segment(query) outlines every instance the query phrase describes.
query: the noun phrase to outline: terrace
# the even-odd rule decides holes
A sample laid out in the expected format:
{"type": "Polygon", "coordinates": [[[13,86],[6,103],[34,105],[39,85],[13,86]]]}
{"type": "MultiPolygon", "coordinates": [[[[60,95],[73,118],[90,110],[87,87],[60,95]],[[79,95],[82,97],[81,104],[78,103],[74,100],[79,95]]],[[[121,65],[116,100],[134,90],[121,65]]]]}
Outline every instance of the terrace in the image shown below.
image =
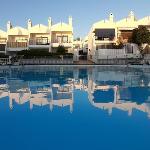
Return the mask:
{"type": "Polygon", "coordinates": [[[29,45],[30,50],[32,48],[33,49],[34,48],[38,49],[36,48],[41,49],[39,48],[46,49],[44,48],[48,49],[50,45],[50,34],[43,34],[45,33],[41,34],[32,34],[34,33],[30,34],[29,45]]]}
{"type": "Polygon", "coordinates": [[[7,49],[7,51],[19,51],[24,50],[28,48],[28,31],[25,29],[21,27],[13,27],[15,28],[11,28],[8,32],[8,37],[6,45],[7,49]]]}

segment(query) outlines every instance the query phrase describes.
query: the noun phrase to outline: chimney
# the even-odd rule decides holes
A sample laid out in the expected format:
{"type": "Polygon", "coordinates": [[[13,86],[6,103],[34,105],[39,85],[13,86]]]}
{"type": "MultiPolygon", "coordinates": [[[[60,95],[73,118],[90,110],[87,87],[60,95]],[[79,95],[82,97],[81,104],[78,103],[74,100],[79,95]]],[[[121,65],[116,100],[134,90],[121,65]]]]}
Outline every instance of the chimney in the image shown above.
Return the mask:
{"type": "Polygon", "coordinates": [[[71,16],[69,16],[69,25],[72,26],[73,24],[73,20],[71,16]]]}
{"type": "Polygon", "coordinates": [[[12,27],[12,25],[10,21],[8,21],[7,26],[7,31],[9,31],[12,27]]]}
{"type": "Polygon", "coordinates": [[[49,30],[51,28],[52,24],[52,18],[50,16],[48,19],[48,24],[49,30]]]}
{"type": "Polygon", "coordinates": [[[30,18],[28,21],[28,28],[29,30],[32,26],[32,22],[30,18]]]}
{"type": "Polygon", "coordinates": [[[109,16],[109,21],[113,23],[114,21],[114,16],[111,12],[109,16]]]}
{"type": "Polygon", "coordinates": [[[135,20],[135,16],[133,11],[132,10],[129,14],[129,17],[131,21],[134,21],[135,20]]]}

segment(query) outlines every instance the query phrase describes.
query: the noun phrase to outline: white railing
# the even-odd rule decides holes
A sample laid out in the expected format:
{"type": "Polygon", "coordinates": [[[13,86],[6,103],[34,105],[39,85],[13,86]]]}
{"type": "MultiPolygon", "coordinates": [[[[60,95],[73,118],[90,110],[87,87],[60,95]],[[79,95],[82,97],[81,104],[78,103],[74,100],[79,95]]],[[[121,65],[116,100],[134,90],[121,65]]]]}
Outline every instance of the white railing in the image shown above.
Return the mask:
{"type": "Polygon", "coordinates": [[[98,59],[106,59],[121,58],[126,58],[126,53],[125,49],[100,49],[96,52],[98,53],[96,54],[98,59]]]}
{"type": "Polygon", "coordinates": [[[27,42],[7,42],[7,48],[27,48],[28,46],[27,42]]]}
{"type": "Polygon", "coordinates": [[[6,44],[6,41],[0,41],[0,44],[6,44]]]}
{"type": "Polygon", "coordinates": [[[30,39],[29,41],[29,45],[49,45],[50,42],[47,40],[42,39],[44,40],[41,39],[41,41],[36,39],[30,39]]]}
{"type": "Polygon", "coordinates": [[[55,65],[60,64],[73,64],[73,59],[62,59],[64,60],[58,59],[48,59],[44,58],[46,59],[42,58],[37,58],[39,59],[22,59],[20,62],[20,64],[25,65],[47,65],[51,64],[55,65]]]}
{"type": "Polygon", "coordinates": [[[61,43],[59,44],[64,43],[72,43],[72,41],[70,40],[65,41],[56,39],[52,39],[52,43],[61,43]]]}

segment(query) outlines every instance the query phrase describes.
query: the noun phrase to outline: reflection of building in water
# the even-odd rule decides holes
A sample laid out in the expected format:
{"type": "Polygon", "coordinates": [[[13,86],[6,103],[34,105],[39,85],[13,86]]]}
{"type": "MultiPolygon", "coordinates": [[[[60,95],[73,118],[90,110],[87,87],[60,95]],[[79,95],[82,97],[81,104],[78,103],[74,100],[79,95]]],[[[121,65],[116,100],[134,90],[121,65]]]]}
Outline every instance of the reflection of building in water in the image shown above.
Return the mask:
{"type": "Polygon", "coordinates": [[[51,99],[51,95],[52,93],[50,85],[52,83],[49,81],[41,82],[31,81],[30,83],[29,81],[30,96],[30,109],[32,109],[34,105],[39,106],[43,106],[48,105],[51,99]]]}
{"type": "Polygon", "coordinates": [[[93,68],[92,73],[90,76],[90,80],[91,78],[94,82],[97,81],[101,81],[105,82],[110,83],[111,80],[111,84],[113,83],[117,84],[116,85],[129,87],[138,86],[149,86],[150,84],[150,69],[140,69],[142,70],[132,68],[116,67],[110,66],[112,67],[97,67],[93,68]]]}
{"type": "Polygon", "coordinates": [[[59,84],[55,84],[53,85],[52,86],[52,98],[50,102],[50,109],[52,110],[54,106],[64,107],[66,106],[70,106],[70,112],[73,112],[73,99],[74,101],[73,96],[73,86],[68,84],[61,86],[59,84]]]}
{"type": "Polygon", "coordinates": [[[0,99],[4,98],[8,96],[8,87],[6,78],[0,78],[0,99]]]}
{"type": "Polygon", "coordinates": [[[92,105],[96,107],[101,109],[108,110],[109,114],[111,114],[113,109],[116,108],[124,111],[128,111],[128,115],[132,115],[133,108],[144,112],[148,114],[148,117],[150,117],[150,87],[146,86],[143,86],[138,79],[138,83],[132,81],[132,76],[131,74],[127,75],[122,72],[123,73],[119,72],[114,72],[107,74],[109,72],[94,72],[94,78],[90,77],[89,80],[88,85],[88,89],[89,99],[92,105]],[[118,77],[117,73],[120,75],[118,77]]]}
{"type": "Polygon", "coordinates": [[[112,112],[113,108],[117,108],[121,110],[128,111],[129,115],[131,115],[133,109],[136,109],[145,112],[150,116],[150,81],[149,70],[143,70],[143,71],[136,69],[113,67],[85,67],[82,66],[78,67],[73,67],[75,68],[67,67],[66,68],[62,67],[58,68],[52,66],[51,70],[48,66],[46,71],[44,68],[36,69],[32,70],[32,68],[24,69],[21,70],[17,69],[11,70],[11,74],[8,73],[8,70],[6,73],[0,72],[0,76],[6,76],[9,78],[0,78],[0,98],[4,98],[9,96],[9,103],[11,109],[14,103],[21,104],[29,103],[31,109],[35,106],[49,106],[52,111],[56,107],[64,107],[68,106],[71,112],[73,111],[74,97],[74,91],[79,90],[88,92],[89,99],[92,105],[98,108],[105,109],[109,110],[110,115],[112,112]]]}
{"type": "Polygon", "coordinates": [[[21,105],[29,101],[30,95],[30,91],[28,87],[28,83],[21,80],[20,80],[10,79],[12,80],[8,80],[8,84],[9,88],[8,91],[9,101],[9,105],[12,110],[13,106],[13,101],[17,102],[16,103],[21,105]]]}
{"type": "Polygon", "coordinates": [[[88,87],[88,82],[87,84],[88,81],[84,79],[79,79],[77,80],[78,79],[74,80],[74,88],[77,90],[82,90],[87,91],[88,87]]]}
{"type": "Polygon", "coordinates": [[[52,84],[51,86],[51,81],[39,82],[40,81],[36,82],[36,81],[25,82],[21,80],[11,79],[8,80],[6,84],[2,84],[2,79],[0,79],[0,98],[7,97],[9,97],[9,106],[12,110],[14,102],[20,105],[22,105],[28,102],[29,102],[30,106],[30,109],[32,109],[34,105],[38,106],[42,106],[49,105],[51,110],[52,110],[54,106],[62,107],[69,106],[70,108],[70,112],[74,111],[73,110],[73,84],[70,85],[68,84],[61,85],[57,84],[52,84]]]}

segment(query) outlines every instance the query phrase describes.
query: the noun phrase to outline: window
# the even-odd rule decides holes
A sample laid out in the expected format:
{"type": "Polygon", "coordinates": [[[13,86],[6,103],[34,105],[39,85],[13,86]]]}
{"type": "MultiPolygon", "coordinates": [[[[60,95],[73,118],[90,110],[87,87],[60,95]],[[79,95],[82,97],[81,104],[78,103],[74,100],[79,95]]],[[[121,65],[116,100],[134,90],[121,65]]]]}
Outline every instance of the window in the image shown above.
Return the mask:
{"type": "Polygon", "coordinates": [[[23,37],[17,37],[16,40],[16,42],[27,42],[27,38],[23,37]]]}
{"type": "Polygon", "coordinates": [[[0,44],[2,44],[6,43],[7,40],[5,39],[0,39],[0,44]]]}
{"type": "Polygon", "coordinates": [[[57,36],[57,42],[60,43],[68,43],[68,36],[57,36]]]}
{"type": "Polygon", "coordinates": [[[62,38],[64,39],[62,40],[64,44],[65,43],[68,43],[68,36],[63,36],[62,38]]]}
{"type": "Polygon", "coordinates": [[[57,42],[60,43],[62,42],[62,37],[61,36],[57,36],[57,42]]]}
{"type": "Polygon", "coordinates": [[[38,37],[36,40],[36,44],[39,45],[47,45],[48,43],[48,38],[46,37],[38,37]]]}
{"type": "Polygon", "coordinates": [[[96,28],[95,33],[96,40],[113,40],[115,36],[115,29],[97,29],[96,28]]]}

